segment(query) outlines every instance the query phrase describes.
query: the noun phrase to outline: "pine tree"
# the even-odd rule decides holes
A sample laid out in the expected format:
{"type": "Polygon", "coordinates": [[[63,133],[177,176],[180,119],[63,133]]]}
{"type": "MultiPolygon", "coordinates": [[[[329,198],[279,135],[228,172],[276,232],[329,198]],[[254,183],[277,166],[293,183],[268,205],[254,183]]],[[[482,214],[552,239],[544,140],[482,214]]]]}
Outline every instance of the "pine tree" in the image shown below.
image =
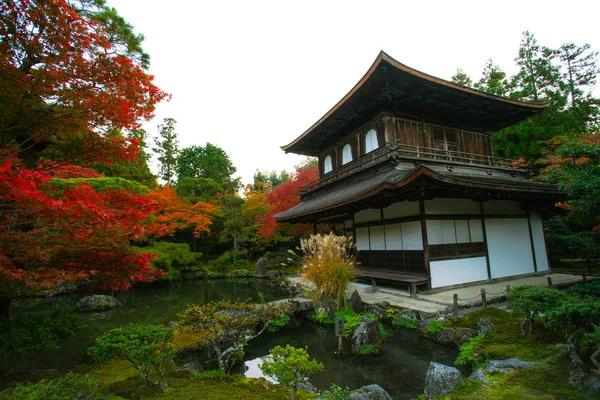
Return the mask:
{"type": "Polygon", "coordinates": [[[506,96],[509,90],[509,86],[506,77],[506,73],[501,70],[499,66],[493,63],[492,59],[488,59],[484,68],[481,79],[473,86],[477,89],[498,96],[506,96]]]}
{"type": "Polygon", "coordinates": [[[468,87],[472,87],[473,86],[473,82],[471,78],[469,77],[465,71],[459,68],[458,68],[455,73],[451,78],[451,82],[464,86],[468,87]]]}
{"type": "Polygon", "coordinates": [[[176,121],[172,118],[165,118],[163,124],[159,125],[158,128],[159,137],[155,138],[155,143],[156,147],[152,148],[154,152],[159,155],[158,159],[160,166],[159,177],[165,180],[170,186],[176,173],[177,157],[179,153],[177,135],[175,128],[176,121]]]}

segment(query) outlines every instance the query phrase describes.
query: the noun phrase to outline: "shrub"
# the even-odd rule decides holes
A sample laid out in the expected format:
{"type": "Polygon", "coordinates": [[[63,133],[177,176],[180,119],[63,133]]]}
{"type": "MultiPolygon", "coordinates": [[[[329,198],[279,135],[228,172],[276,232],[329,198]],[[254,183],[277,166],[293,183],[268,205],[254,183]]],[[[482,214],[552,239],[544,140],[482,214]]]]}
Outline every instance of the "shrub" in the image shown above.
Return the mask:
{"type": "Polygon", "coordinates": [[[320,396],[326,400],[345,400],[349,398],[351,392],[348,387],[343,388],[335,384],[331,384],[330,388],[324,391],[320,396]]]}
{"type": "Polygon", "coordinates": [[[286,314],[272,320],[270,325],[268,326],[268,330],[271,332],[276,332],[280,329],[287,325],[291,319],[289,315],[286,314]]]}
{"type": "Polygon", "coordinates": [[[438,320],[434,319],[433,319],[427,327],[427,331],[431,334],[434,335],[441,330],[442,326],[442,325],[438,320]]]}
{"type": "Polygon", "coordinates": [[[137,248],[139,251],[157,254],[157,257],[152,260],[153,267],[160,269],[167,273],[167,278],[172,279],[173,277],[173,268],[180,270],[187,270],[191,267],[198,264],[202,255],[202,253],[190,251],[190,246],[185,243],[157,242],[152,245],[153,246],[137,248]]]}
{"type": "Polygon", "coordinates": [[[301,264],[302,263],[304,276],[316,285],[317,299],[323,299],[333,298],[337,303],[338,309],[346,300],[345,291],[348,284],[355,280],[356,272],[356,265],[355,246],[352,239],[331,234],[325,235],[312,235],[308,238],[301,240],[299,249],[302,254],[301,264]]]}
{"type": "Polygon", "coordinates": [[[455,364],[460,365],[465,365],[470,364],[473,370],[479,368],[483,362],[483,358],[479,352],[478,345],[483,336],[478,335],[470,339],[463,344],[459,348],[460,352],[458,356],[455,361],[455,364]]]}
{"type": "Polygon", "coordinates": [[[595,280],[591,282],[586,284],[579,283],[573,286],[572,290],[583,299],[588,296],[596,298],[600,298],[600,280],[595,280]]]}
{"type": "Polygon", "coordinates": [[[376,355],[381,353],[381,350],[376,346],[372,344],[366,344],[362,346],[361,346],[358,352],[358,355],[376,355]]]}
{"type": "Polygon", "coordinates": [[[107,391],[101,381],[84,375],[70,373],[65,376],[60,378],[49,380],[44,379],[36,383],[19,384],[14,388],[5,391],[0,394],[0,398],[5,398],[13,400],[22,400],[41,399],[64,400],[82,399],[89,400],[104,399],[108,397],[107,391]]]}
{"type": "Polygon", "coordinates": [[[529,324],[528,333],[532,334],[535,318],[541,313],[547,313],[551,310],[567,300],[566,294],[556,289],[532,285],[522,285],[514,288],[508,293],[508,297],[515,312],[520,313],[524,315],[524,319],[521,325],[521,332],[525,335],[525,324],[529,324]]]}
{"type": "Polygon", "coordinates": [[[392,321],[393,326],[394,325],[399,326],[411,329],[418,329],[418,324],[417,320],[409,318],[403,317],[398,317],[392,321]]]}
{"type": "Polygon", "coordinates": [[[114,328],[96,339],[96,344],[87,351],[97,361],[102,362],[115,358],[124,359],[130,362],[139,373],[143,381],[148,384],[152,383],[148,377],[153,368],[159,377],[158,384],[162,387],[166,386],[164,379],[164,373],[173,353],[171,343],[174,337],[173,330],[157,325],[130,324],[125,327],[114,328]]]}
{"type": "Polygon", "coordinates": [[[313,373],[322,371],[324,365],[315,360],[311,360],[306,349],[298,348],[288,345],[285,348],[277,346],[270,350],[270,356],[267,357],[260,366],[260,368],[264,374],[273,378],[281,385],[286,386],[290,389],[290,396],[292,400],[294,399],[297,384],[313,373]]]}

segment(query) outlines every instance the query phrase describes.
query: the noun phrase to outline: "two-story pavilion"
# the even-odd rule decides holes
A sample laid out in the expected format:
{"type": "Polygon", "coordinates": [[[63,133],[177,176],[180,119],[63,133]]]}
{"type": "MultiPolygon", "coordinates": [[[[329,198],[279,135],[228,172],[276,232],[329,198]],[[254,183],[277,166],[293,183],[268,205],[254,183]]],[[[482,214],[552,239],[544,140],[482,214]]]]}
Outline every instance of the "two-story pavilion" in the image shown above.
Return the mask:
{"type": "Polygon", "coordinates": [[[367,276],[426,284],[429,289],[511,276],[545,272],[550,270],[544,235],[543,218],[563,196],[555,186],[530,181],[524,164],[494,157],[490,134],[543,111],[547,105],[517,101],[492,95],[440,79],[407,67],[381,52],[369,70],[350,92],[309,129],[288,145],[282,146],[283,151],[318,157],[320,178],[303,189],[300,204],[274,217],[279,221],[310,223],[339,222],[344,224],[346,234],[355,237],[363,272],[367,276]]]}

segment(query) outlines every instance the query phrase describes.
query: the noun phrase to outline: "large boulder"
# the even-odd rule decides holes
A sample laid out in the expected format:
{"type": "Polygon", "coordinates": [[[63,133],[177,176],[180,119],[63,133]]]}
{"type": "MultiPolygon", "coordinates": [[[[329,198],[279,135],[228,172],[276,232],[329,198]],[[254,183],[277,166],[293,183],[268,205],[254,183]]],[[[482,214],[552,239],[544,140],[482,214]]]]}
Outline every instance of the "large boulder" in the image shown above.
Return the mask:
{"type": "Polygon", "coordinates": [[[113,296],[101,295],[93,295],[91,296],[87,296],[79,300],[77,304],[77,309],[81,312],[87,312],[102,311],[111,309],[122,305],[113,296]]]}
{"type": "Polygon", "coordinates": [[[483,372],[483,370],[484,369],[480,368],[475,371],[469,376],[469,379],[484,383],[488,383],[489,381],[488,379],[483,372]]]}
{"type": "Polygon", "coordinates": [[[255,267],[254,275],[258,277],[266,277],[268,276],[268,272],[271,268],[271,267],[267,258],[266,257],[262,257],[258,259],[258,260],[255,267]]]}
{"type": "Polygon", "coordinates": [[[434,362],[430,362],[430,365],[426,375],[426,381],[424,393],[426,399],[432,399],[443,394],[449,393],[458,385],[463,382],[463,377],[458,369],[434,362]]]}
{"type": "Polygon", "coordinates": [[[476,336],[478,332],[473,329],[467,328],[458,328],[454,329],[446,328],[441,328],[435,336],[435,340],[441,344],[450,345],[454,345],[458,347],[465,343],[470,339],[476,336]]]}
{"type": "Polygon", "coordinates": [[[318,300],[318,301],[317,305],[314,310],[318,313],[323,313],[332,316],[337,312],[338,307],[337,302],[335,299],[331,298],[325,298],[318,300]]]}
{"type": "Polygon", "coordinates": [[[515,370],[524,368],[532,366],[539,364],[539,362],[528,362],[520,360],[516,358],[511,358],[504,360],[495,360],[488,363],[485,367],[486,372],[490,374],[506,374],[515,370]]]}
{"type": "Polygon", "coordinates": [[[373,384],[364,386],[357,390],[352,392],[347,399],[351,400],[392,400],[392,397],[382,388],[379,385],[373,384]]]}
{"type": "Polygon", "coordinates": [[[571,371],[568,378],[568,383],[573,386],[582,388],[590,397],[596,398],[600,398],[600,377],[593,375],[588,374],[581,372],[571,371]]]}
{"type": "Polygon", "coordinates": [[[354,290],[351,295],[348,301],[348,307],[355,311],[358,314],[362,313],[363,309],[362,302],[361,298],[357,290],[354,290]]]}
{"type": "Polygon", "coordinates": [[[351,346],[353,354],[360,354],[362,349],[367,345],[374,346],[379,353],[382,349],[382,340],[378,322],[367,317],[364,317],[361,321],[360,325],[355,329],[351,339],[351,346]]]}
{"type": "Polygon", "coordinates": [[[495,326],[492,321],[486,318],[481,318],[477,323],[478,333],[479,335],[484,336],[490,331],[491,331],[495,330],[495,326]]]}

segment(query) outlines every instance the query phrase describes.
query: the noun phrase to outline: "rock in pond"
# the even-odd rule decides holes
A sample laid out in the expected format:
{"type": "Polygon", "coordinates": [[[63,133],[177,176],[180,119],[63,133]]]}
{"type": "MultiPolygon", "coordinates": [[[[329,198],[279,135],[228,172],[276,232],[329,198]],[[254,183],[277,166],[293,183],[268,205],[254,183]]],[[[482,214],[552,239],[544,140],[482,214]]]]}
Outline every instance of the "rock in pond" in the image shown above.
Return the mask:
{"type": "Polygon", "coordinates": [[[355,354],[359,354],[364,346],[371,345],[376,347],[380,353],[382,349],[382,340],[378,322],[367,317],[364,317],[361,321],[360,325],[357,327],[352,336],[351,341],[352,352],[355,354]]]}
{"type": "Polygon", "coordinates": [[[122,305],[113,296],[101,295],[93,295],[91,296],[87,296],[79,300],[77,304],[77,309],[81,312],[87,312],[102,311],[111,309],[122,305]]]}
{"type": "Polygon", "coordinates": [[[426,381],[424,393],[426,399],[432,399],[443,394],[449,393],[458,385],[463,382],[463,378],[459,370],[453,367],[431,361],[426,376],[426,381]]]}
{"type": "Polygon", "coordinates": [[[497,373],[506,374],[515,370],[537,365],[540,363],[538,362],[528,362],[520,360],[516,358],[512,358],[504,360],[496,360],[492,361],[485,366],[486,373],[492,374],[497,373]]]}
{"type": "Polygon", "coordinates": [[[265,277],[268,275],[268,271],[272,268],[271,267],[267,258],[266,257],[262,257],[258,259],[258,260],[255,267],[254,275],[258,277],[265,277]]]}
{"type": "Polygon", "coordinates": [[[382,388],[379,385],[374,384],[370,385],[364,386],[357,390],[352,392],[349,396],[349,400],[392,400],[392,397],[382,388]]]}
{"type": "Polygon", "coordinates": [[[348,301],[348,307],[350,308],[358,314],[362,313],[363,309],[362,302],[361,298],[357,290],[354,290],[351,295],[348,301]]]}

